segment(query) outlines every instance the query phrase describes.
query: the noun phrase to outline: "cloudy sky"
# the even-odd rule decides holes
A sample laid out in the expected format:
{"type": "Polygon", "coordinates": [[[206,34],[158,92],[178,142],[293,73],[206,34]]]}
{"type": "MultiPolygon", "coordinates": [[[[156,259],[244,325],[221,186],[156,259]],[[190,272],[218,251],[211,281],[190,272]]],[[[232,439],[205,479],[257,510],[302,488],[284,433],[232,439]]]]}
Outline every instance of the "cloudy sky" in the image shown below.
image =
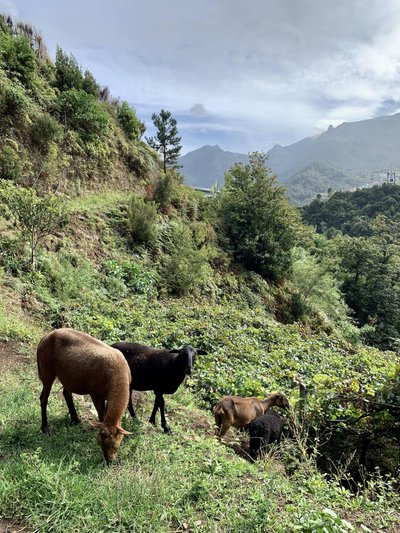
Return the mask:
{"type": "Polygon", "coordinates": [[[240,152],[269,149],[275,144],[287,145],[346,121],[354,121],[397,112],[400,108],[400,3],[396,0],[142,0],[0,0],[0,12],[11,14],[15,19],[29,22],[41,30],[53,58],[57,44],[67,52],[73,53],[83,67],[91,70],[100,84],[109,86],[113,95],[129,101],[148,127],[147,134],[151,134],[151,114],[163,108],[171,111],[177,119],[185,153],[206,144],[219,144],[223,149],[240,152]]]}

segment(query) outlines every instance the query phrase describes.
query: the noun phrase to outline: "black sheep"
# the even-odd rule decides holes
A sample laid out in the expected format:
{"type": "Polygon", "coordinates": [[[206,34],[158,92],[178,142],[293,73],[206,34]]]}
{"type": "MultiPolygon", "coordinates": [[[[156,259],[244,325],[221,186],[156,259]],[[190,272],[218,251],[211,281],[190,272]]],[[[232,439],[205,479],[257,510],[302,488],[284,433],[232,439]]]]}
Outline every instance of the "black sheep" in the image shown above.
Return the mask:
{"type": "Polygon", "coordinates": [[[271,410],[270,409],[267,413],[257,418],[249,424],[248,429],[250,436],[250,452],[251,456],[255,461],[260,455],[264,455],[269,444],[274,442],[279,443],[281,438],[283,427],[283,423],[282,419],[278,414],[271,410]]]}
{"type": "Polygon", "coordinates": [[[179,386],[184,380],[185,376],[191,374],[197,354],[207,354],[203,351],[194,349],[191,345],[184,345],[180,350],[157,349],[136,343],[124,342],[118,342],[111,346],[122,352],[126,359],[131,370],[132,380],[130,387],[130,391],[128,409],[132,417],[135,417],[135,413],[132,403],[131,394],[133,390],[144,391],[149,390],[153,390],[155,395],[155,400],[153,410],[149,419],[152,424],[156,425],[155,419],[157,410],[160,409],[161,419],[161,425],[165,433],[170,433],[171,430],[166,421],[164,407],[165,404],[163,394],[171,394],[175,393],[179,386]]]}

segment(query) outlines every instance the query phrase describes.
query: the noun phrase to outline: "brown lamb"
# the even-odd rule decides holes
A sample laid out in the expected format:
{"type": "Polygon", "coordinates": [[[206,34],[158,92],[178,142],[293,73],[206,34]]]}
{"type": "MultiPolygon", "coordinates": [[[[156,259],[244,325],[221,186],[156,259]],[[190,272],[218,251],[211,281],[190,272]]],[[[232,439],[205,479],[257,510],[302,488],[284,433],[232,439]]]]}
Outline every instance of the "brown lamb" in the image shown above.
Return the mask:
{"type": "Polygon", "coordinates": [[[124,435],[131,434],[121,427],[121,420],[129,400],[129,387],[131,380],[130,368],[121,352],[82,332],[67,328],[61,328],[48,333],[40,342],[37,349],[38,376],[44,385],[40,397],[42,420],[41,429],[43,433],[51,434],[47,418],[47,408],[48,398],[54,381],[57,377],[63,386],[63,394],[68,407],[72,423],[79,423],[80,419],[76,411],[71,393],[90,395],[98,413],[99,422],[90,422],[92,426],[100,429],[97,440],[102,449],[106,462],[110,463],[116,456],[124,435]],[[105,410],[105,401],[108,402],[105,410]]]}
{"type": "Polygon", "coordinates": [[[214,410],[215,420],[219,430],[219,437],[222,438],[231,426],[238,428],[246,427],[255,419],[261,416],[265,413],[273,406],[277,406],[285,409],[289,408],[289,402],[285,395],[278,393],[273,393],[267,399],[262,400],[252,397],[245,398],[237,396],[225,396],[215,405],[214,410]]]}

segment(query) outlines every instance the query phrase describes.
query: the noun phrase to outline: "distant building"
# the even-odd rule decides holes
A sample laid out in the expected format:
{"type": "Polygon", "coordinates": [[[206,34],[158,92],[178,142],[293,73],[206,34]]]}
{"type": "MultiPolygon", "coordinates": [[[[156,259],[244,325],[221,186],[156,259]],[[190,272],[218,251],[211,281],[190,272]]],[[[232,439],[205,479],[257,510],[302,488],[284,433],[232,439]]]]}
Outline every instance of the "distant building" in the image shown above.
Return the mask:
{"type": "Polygon", "coordinates": [[[396,184],[397,180],[397,177],[394,171],[393,170],[389,170],[387,173],[387,177],[386,179],[387,183],[392,184],[396,184]]]}

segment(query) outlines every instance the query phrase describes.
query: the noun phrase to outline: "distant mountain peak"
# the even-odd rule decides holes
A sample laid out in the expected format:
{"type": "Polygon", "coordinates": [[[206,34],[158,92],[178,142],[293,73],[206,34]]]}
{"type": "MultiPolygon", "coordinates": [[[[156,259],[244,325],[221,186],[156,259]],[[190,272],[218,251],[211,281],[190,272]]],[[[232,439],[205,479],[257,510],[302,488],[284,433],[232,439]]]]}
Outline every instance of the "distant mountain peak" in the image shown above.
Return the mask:
{"type": "MultiPolygon", "coordinates": [[[[399,126],[400,112],[398,113],[355,122],[344,122],[336,127],[331,125],[323,132],[312,137],[308,137],[288,146],[275,145],[268,153],[267,165],[287,187],[289,196],[298,202],[302,202],[330,188],[335,190],[352,188],[373,183],[385,169],[390,168],[400,171],[400,130],[399,126]]],[[[225,151],[218,145],[206,145],[180,158],[183,174],[187,183],[201,187],[209,187],[218,182],[223,184],[225,172],[237,162],[248,163],[248,155],[225,151]]]]}

